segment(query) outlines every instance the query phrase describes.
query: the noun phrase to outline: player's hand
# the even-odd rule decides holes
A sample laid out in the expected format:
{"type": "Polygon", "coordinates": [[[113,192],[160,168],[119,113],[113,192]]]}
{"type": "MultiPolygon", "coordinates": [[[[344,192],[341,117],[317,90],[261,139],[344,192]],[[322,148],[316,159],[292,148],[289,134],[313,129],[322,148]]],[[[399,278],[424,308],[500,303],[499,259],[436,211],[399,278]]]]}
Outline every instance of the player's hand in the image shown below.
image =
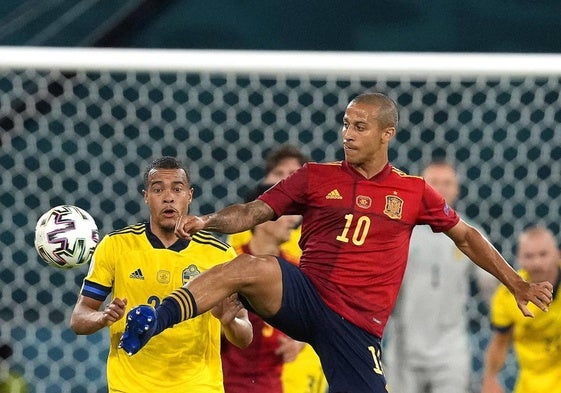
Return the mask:
{"type": "Polygon", "coordinates": [[[219,319],[222,324],[226,325],[230,323],[235,319],[238,314],[238,312],[244,308],[241,302],[239,300],[236,292],[225,299],[217,305],[211,309],[212,315],[219,319]]]}
{"type": "Polygon", "coordinates": [[[179,217],[176,223],[175,232],[176,236],[187,240],[191,240],[191,234],[203,229],[205,225],[203,219],[197,216],[187,215],[183,215],[179,217]]]}
{"type": "Polygon", "coordinates": [[[105,325],[109,326],[120,319],[124,316],[127,303],[127,299],[125,297],[124,299],[114,298],[111,303],[107,304],[102,313],[102,318],[105,325]]]}
{"type": "Polygon", "coordinates": [[[279,345],[275,351],[275,354],[281,356],[284,363],[291,362],[295,360],[297,356],[304,347],[305,343],[295,340],[287,336],[281,336],[279,339],[279,345]]]}
{"type": "Polygon", "coordinates": [[[548,311],[549,306],[552,301],[553,295],[553,285],[549,282],[546,281],[538,283],[527,283],[525,290],[519,292],[521,294],[515,293],[515,297],[519,308],[526,317],[534,317],[534,314],[529,310],[527,306],[529,302],[532,302],[544,312],[548,311]]]}

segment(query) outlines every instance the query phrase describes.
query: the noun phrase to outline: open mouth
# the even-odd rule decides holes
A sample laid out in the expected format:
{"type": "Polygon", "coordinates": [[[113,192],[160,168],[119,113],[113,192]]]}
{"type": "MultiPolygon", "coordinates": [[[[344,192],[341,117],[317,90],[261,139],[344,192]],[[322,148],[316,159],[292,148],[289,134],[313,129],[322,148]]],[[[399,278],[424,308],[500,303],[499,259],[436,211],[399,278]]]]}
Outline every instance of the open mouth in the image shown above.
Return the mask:
{"type": "Polygon", "coordinates": [[[171,218],[176,216],[177,214],[176,210],[172,209],[166,209],[162,211],[162,215],[167,218],[171,218]]]}

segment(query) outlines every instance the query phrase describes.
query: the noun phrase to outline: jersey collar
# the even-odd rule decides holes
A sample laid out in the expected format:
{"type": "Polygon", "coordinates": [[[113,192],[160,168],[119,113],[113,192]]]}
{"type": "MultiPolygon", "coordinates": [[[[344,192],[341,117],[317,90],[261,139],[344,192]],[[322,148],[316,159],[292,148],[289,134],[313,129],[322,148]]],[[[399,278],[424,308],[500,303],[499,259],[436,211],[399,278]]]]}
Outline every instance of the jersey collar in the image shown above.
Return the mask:
{"type": "Polygon", "coordinates": [[[354,176],[362,180],[366,180],[371,181],[378,182],[382,181],[389,176],[392,170],[392,165],[388,162],[380,172],[371,178],[367,179],[354,168],[345,160],[342,163],[343,167],[354,176]]]}
{"type": "MultiPolygon", "coordinates": [[[[145,231],[148,242],[149,241],[153,248],[158,249],[166,249],[166,248],[160,239],[151,231],[149,222],[146,222],[145,225],[146,231],[145,231]]],[[[174,251],[179,252],[188,247],[189,241],[185,239],[179,239],[169,247],[167,249],[174,251]]]]}

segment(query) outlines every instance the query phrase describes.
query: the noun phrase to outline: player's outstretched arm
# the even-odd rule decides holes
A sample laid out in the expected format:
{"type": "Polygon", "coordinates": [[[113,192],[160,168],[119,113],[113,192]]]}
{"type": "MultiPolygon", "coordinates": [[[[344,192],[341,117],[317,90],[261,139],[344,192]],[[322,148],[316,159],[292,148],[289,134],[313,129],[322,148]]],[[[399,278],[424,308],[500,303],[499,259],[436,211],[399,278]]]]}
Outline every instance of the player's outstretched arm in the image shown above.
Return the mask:
{"type": "Polygon", "coordinates": [[[77,334],[82,334],[86,335],[94,333],[106,326],[109,326],[124,316],[127,301],[124,299],[115,298],[101,310],[100,309],[102,302],[82,295],[80,295],[71,316],[70,325],[73,331],[77,334]]]}
{"type": "Polygon", "coordinates": [[[533,303],[543,311],[547,311],[552,300],[553,286],[550,282],[530,283],[524,280],[506,261],[487,239],[475,228],[460,220],[455,226],[446,233],[455,243],[458,248],[476,264],[493,275],[506,286],[515,297],[519,308],[525,316],[533,317],[533,313],[529,310],[527,306],[529,302],[533,303]]]}
{"type": "Polygon", "coordinates": [[[231,205],[217,212],[202,216],[196,216],[186,215],[179,218],[176,224],[175,234],[181,238],[190,239],[190,235],[200,230],[205,230],[222,233],[235,233],[247,230],[252,228],[259,224],[274,218],[275,214],[272,208],[264,202],[260,200],[256,200],[245,204],[239,204],[231,205]]]}

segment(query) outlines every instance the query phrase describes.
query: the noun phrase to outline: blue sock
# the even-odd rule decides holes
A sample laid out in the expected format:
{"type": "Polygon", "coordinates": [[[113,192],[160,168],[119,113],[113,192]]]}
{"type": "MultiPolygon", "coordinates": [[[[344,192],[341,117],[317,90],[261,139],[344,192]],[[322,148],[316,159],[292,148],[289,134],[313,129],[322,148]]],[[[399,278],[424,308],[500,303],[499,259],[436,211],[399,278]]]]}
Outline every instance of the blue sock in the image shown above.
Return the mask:
{"type": "Polygon", "coordinates": [[[184,287],[181,287],[171,293],[168,297],[164,298],[160,305],[156,309],[157,314],[156,323],[156,329],[154,334],[157,334],[179,322],[189,319],[197,315],[197,308],[194,297],[188,289],[184,287]]]}

